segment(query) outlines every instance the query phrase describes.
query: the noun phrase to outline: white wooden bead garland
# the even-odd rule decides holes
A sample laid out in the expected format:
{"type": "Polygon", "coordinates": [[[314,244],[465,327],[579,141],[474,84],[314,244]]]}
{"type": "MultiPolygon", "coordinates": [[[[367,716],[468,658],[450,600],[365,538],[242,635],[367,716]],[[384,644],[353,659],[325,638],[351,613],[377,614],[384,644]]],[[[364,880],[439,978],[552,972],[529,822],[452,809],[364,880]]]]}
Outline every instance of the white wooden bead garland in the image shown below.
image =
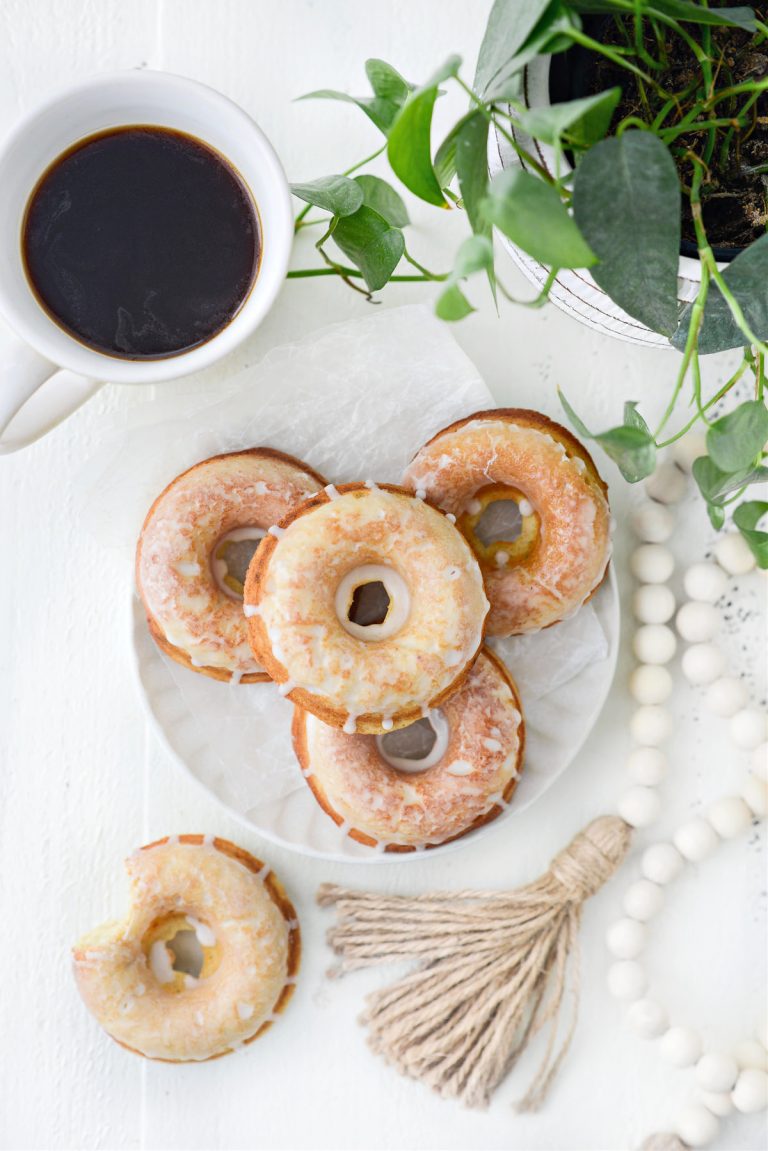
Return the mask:
{"type": "MultiPolygon", "coordinates": [[[[748,574],[756,564],[740,534],[725,534],[715,546],[715,562],[693,563],[683,575],[687,600],[677,611],[674,623],[686,647],[681,660],[683,676],[693,685],[706,687],[705,703],[708,709],[728,722],[731,739],[737,750],[752,752],[752,773],[746,775],[740,795],[727,795],[711,804],[705,815],[688,819],[678,827],[669,843],[654,843],[642,854],[642,878],[629,886],[624,899],[624,916],[608,929],[606,943],[614,961],[608,971],[609,993],[627,1003],[626,1020],[633,1031],[646,1039],[658,1039],[661,1058],[671,1066],[695,1068],[696,1094],[678,1113],[673,1134],[649,1136],[643,1147],[704,1147],[717,1137],[721,1119],[735,1110],[748,1113],[768,1108],[768,1036],[743,1041],[733,1053],[705,1050],[699,1032],[690,1026],[672,1025],[664,1004],[647,995],[648,978],[640,959],[649,937],[649,922],[664,904],[664,890],[689,863],[699,862],[714,853],[722,842],[735,838],[768,814],[768,715],[750,705],[744,683],[726,675],[726,661],[716,639],[720,621],[716,603],[727,590],[730,576],[748,574]]],[[[673,719],[664,706],[674,684],[666,666],[676,653],[677,639],[670,625],[676,606],[674,594],[666,585],[674,569],[674,556],[664,545],[675,529],[674,505],[685,493],[691,461],[684,454],[663,464],[646,483],[647,500],[633,515],[632,525],[639,542],[629,564],[640,584],[632,601],[637,624],[633,645],[638,664],[630,678],[630,692],[638,705],[629,724],[636,745],[627,764],[632,783],[619,800],[618,813],[635,828],[649,827],[658,815],[662,804],[657,789],[668,771],[663,745],[673,730],[673,719]]]]}

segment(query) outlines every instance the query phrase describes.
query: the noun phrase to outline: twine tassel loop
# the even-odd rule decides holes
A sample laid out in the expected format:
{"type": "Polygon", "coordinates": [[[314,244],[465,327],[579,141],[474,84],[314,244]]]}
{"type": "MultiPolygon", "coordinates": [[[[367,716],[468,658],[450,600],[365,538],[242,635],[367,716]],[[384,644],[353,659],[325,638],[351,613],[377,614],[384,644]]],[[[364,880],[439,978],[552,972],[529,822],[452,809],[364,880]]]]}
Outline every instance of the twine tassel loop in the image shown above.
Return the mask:
{"type": "Polygon", "coordinates": [[[370,1046],[401,1071],[470,1107],[486,1107],[493,1091],[512,1068],[537,1033],[550,1026],[542,1063],[517,1110],[534,1110],[540,1106],[570,1044],[576,1022],[579,996],[578,935],[583,903],[614,874],[630,846],[631,828],[617,816],[603,816],[593,821],[554,859],[545,875],[513,892],[464,891],[407,897],[353,891],[327,884],[318,890],[319,905],[336,908],[336,926],[329,931],[329,944],[341,960],[332,975],[382,963],[413,959],[417,967],[395,983],[370,995],[363,1021],[368,1027],[370,1046]],[[569,983],[573,996],[573,1010],[562,1037],[558,1038],[560,1012],[569,983]]]}

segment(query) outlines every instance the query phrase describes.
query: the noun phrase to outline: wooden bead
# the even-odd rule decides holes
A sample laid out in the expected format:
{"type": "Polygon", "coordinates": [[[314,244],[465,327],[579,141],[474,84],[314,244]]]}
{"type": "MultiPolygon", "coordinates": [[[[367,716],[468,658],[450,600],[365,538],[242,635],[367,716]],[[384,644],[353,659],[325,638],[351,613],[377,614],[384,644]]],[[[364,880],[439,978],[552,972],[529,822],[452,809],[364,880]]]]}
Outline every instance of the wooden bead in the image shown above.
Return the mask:
{"type": "Polygon", "coordinates": [[[658,746],[671,736],[673,725],[670,713],[660,706],[650,705],[638,708],[631,717],[629,727],[632,735],[636,742],[644,746],[658,746]]]}
{"type": "Polygon", "coordinates": [[[641,869],[644,876],[656,884],[664,885],[672,881],[680,872],[684,865],[684,860],[674,845],[670,843],[659,843],[649,846],[645,851],[641,860],[641,869]]]}
{"type": "Polygon", "coordinates": [[[675,845],[682,856],[690,862],[697,862],[709,856],[718,845],[719,841],[718,837],[711,825],[701,817],[695,817],[680,826],[674,834],[673,839],[675,845]]]}
{"type": "Polygon", "coordinates": [[[738,1042],[733,1049],[733,1055],[740,1069],[756,1069],[768,1071],[768,1053],[762,1044],[756,1039],[745,1039],[738,1042]]]}
{"type": "Polygon", "coordinates": [[[643,966],[635,960],[621,960],[612,964],[608,971],[608,987],[610,995],[620,1000],[629,1002],[639,999],[647,988],[647,977],[643,966]]]}
{"type": "Polygon", "coordinates": [[[720,537],[715,546],[715,558],[724,571],[730,575],[743,575],[752,571],[756,565],[756,560],[744,538],[739,532],[731,532],[720,537]]]}
{"type": "Polygon", "coordinates": [[[748,703],[748,693],[744,684],[740,681],[730,677],[723,677],[718,679],[709,687],[705,697],[705,702],[707,706],[715,715],[726,718],[731,718],[748,703]]]}
{"type": "Polygon", "coordinates": [[[724,593],[728,585],[728,579],[725,573],[717,565],[707,562],[691,565],[686,571],[684,577],[684,585],[686,593],[692,600],[714,604],[724,593]]]}
{"type": "Polygon", "coordinates": [[[699,1090],[698,1097],[705,1107],[715,1115],[721,1117],[725,1117],[731,1114],[734,1109],[731,1097],[730,1092],[715,1093],[699,1090]]]}
{"type": "Polygon", "coordinates": [[[754,749],[751,762],[753,771],[756,777],[764,782],[768,782],[768,742],[764,742],[754,749]]]}
{"type": "Polygon", "coordinates": [[[731,1091],[739,1074],[739,1068],[734,1058],[730,1054],[719,1052],[706,1052],[698,1061],[695,1072],[697,1082],[704,1091],[719,1093],[731,1091]]]}
{"type": "Polygon", "coordinates": [[[633,599],[633,609],[635,617],[640,623],[649,624],[660,624],[667,623],[674,615],[676,603],[674,595],[669,587],[659,584],[646,584],[636,589],[633,599]]]}
{"type": "Polygon", "coordinates": [[[617,805],[618,812],[624,821],[634,827],[646,827],[657,819],[661,809],[661,800],[656,789],[642,786],[636,786],[627,790],[620,798],[617,805]]]}
{"type": "Polygon", "coordinates": [[[751,825],[753,816],[749,807],[743,798],[736,796],[726,796],[714,802],[708,809],[707,818],[717,834],[723,839],[732,839],[739,835],[751,825]]]}
{"type": "Polygon", "coordinates": [[[648,502],[643,504],[633,513],[631,522],[634,533],[640,540],[650,543],[662,543],[669,539],[673,533],[675,521],[673,514],[663,505],[648,502]]]}
{"type": "Polygon", "coordinates": [[[693,428],[671,446],[672,457],[677,466],[687,474],[691,473],[694,460],[707,454],[705,434],[693,428]]]}
{"type": "Polygon", "coordinates": [[[667,758],[662,751],[654,747],[638,747],[631,752],[627,761],[627,768],[631,778],[637,783],[647,786],[655,786],[665,778],[668,770],[667,758]]]}
{"type": "Polygon", "coordinates": [[[630,693],[638,703],[646,705],[659,704],[664,702],[671,696],[673,689],[673,680],[667,668],[659,665],[641,664],[631,674],[629,682],[630,693]]]}
{"type": "Polygon", "coordinates": [[[732,1100],[736,1109],[744,1114],[754,1113],[764,1110],[768,1107],[768,1074],[764,1071],[753,1068],[747,1068],[740,1072],[732,1093],[732,1100]]]}
{"type": "Polygon", "coordinates": [[[709,685],[719,678],[725,669],[725,658],[718,647],[710,643],[697,643],[690,646],[683,654],[681,665],[683,673],[689,683],[695,686],[709,685]]]}
{"type": "Polygon", "coordinates": [[[627,1021],[634,1032],[644,1038],[655,1038],[665,1033],[668,1028],[668,1016],[664,1006],[652,999],[644,998],[637,1000],[630,1005],[627,1012],[627,1021]]]}
{"type": "Polygon", "coordinates": [[[719,614],[712,604],[693,601],[689,601],[681,606],[676,617],[676,624],[678,632],[686,641],[696,643],[707,641],[717,634],[720,623],[719,614]]]}
{"type": "Polygon", "coordinates": [[[766,740],[766,715],[754,708],[744,708],[733,715],[730,724],[730,735],[736,746],[744,750],[753,750],[766,740]]]}
{"type": "Polygon", "coordinates": [[[665,624],[655,625],[649,624],[638,628],[633,639],[633,650],[636,657],[640,662],[650,664],[667,664],[674,656],[677,645],[676,638],[673,631],[665,624]]]}
{"type": "Polygon", "coordinates": [[[717,1136],[719,1131],[719,1120],[702,1103],[691,1102],[680,1111],[673,1125],[676,1134],[691,1148],[699,1148],[711,1144],[717,1136]]]}
{"type": "Polygon", "coordinates": [[[645,490],[650,498],[665,505],[673,504],[682,499],[686,492],[688,484],[687,477],[672,461],[664,461],[645,482],[645,490]]]}
{"type": "Polygon", "coordinates": [[[752,775],[747,777],[742,786],[741,793],[745,802],[755,816],[763,819],[768,813],[768,784],[763,781],[756,776],[752,775]]]}
{"type": "Polygon", "coordinates": [[[624,908],[627,915],[642,922],[646,922],[662,908],[664,898],[662,888],[646,879],[641,879],[630,885],[625,894],[624,901],[624,908]]]}
{"type": "Polygon", "coordinates": [[[665,1062],[678,1067],[689,1067],[698,1061],[702,1053],[702,1042],[700,1036],[693,1028],[685,1026],[673,1026],[662,1036],[660,1044],[660,1053],[665,1062]]]}
{"type": "Polygon", "coordinates": [[[640,954],[646,944],[647,936],[647,929],[644,924],[630,918],[623,918],[618,920],[608,928],[606,935],[606,943],[609,951],[618,959],[634,959],[640,954]]]}
{"type": "Polygon", "coordinates": [[[647,584],[663,584],[670,578],[674,570],[674,558],[670,550],[660,544],[646,543],[635,549],[630,558],[630,569],[635,578],[647,584]]]}

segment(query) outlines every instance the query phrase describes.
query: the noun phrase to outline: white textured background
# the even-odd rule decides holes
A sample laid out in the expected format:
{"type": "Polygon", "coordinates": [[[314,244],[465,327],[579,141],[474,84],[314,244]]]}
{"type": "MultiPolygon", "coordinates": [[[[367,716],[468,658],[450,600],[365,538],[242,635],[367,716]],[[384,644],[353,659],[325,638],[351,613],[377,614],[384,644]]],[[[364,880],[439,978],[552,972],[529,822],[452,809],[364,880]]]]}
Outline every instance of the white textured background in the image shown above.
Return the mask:
{"type": "MultiPolygon", "coordinates": [[[[0,1144],[5,1148],[464,1148],[629,1149],[669,1121],[691,1087],[691,1073],[663,1069],[652,1049],[621,1027],[621,1009],[605,993],[604,929],[616,915],[638,855],[585,914],[581,1021],[571,1054],[542,1114],[517,1118],[510,1107],[523,1081],[506,1083],[487,1113],[468,1113],[394,1074],[369,1053],[355,1020],[365,991],[382,978],[375,971],[326,982],[325,914],[314,909],[313,892],[319,880],[374,884],[391,891],[462,885],[510,886],[533,878],[585,820],[611,807],[622,785],[630,706],[624,685],[631,660],[625,649],[612,700],[589,744],[560,783],[502,836],[491,836],[448,858],[405,868],[325,866],[274,849],[244,832],[178,771],[147,731],[129,665],[127,593],[131,572],[123,558],[96,545],[82,520],[74,478],[98,444],[101,418],[152,402],[152,388],[111,388],[32,450],[0,462],[0,662],[2,765],[0,776],[0,1144]],[[166,833],[203,830],[229,836],[270,859],[294,898],[304,927],[305,961],[297,995],[286,1018],[248,1052],[203,1066],[175,1067],[143,1062],[105,1039],[79,1002],[69,973],[68,948],[82,931],[123,909],[122,860],[137,844],[166,833]]],[[[291,102],[304,91],[327,85],[363,93],[365,57],[380,55],[418,82],[452,50],[473,62],[489,5],[472,0],[117,0],[0,0],[0,131],[54,88],[99,70],[143,66],[172,70],[211,83],[241,103],[271,136],[292,179],[340,170],[377,146],[376,130],[351,106],[291,102]]],[[[764,1003],[766,865],[755,833],[689,873],[671,892],[647,958],[653,982],[679,1021],[700,1023],[709,1042],[727,1044],[750,1032],[764,1003]]],[[[534,313],[505,306],[499,321],[478,289],[479,312],[455,331],[501,403],[529,404],[557,414],[556,383],[565,385],[589,424],[616,422],[624,398],[641,399],[646,415],[657,417],[674,376],[675,355],[616,344],[550,309],[534,313]]],[[[745,758],[729,751],[717,722],[704,719],[692,692],[681,689],[675,698],[677,729],[660,835],[738,780],[745,758]]],[[[342,286],[323,280],[288,284],[263,329],[229,362],[202,376],[163,386],[182,408],[189,399],[215,395],[217,383],[274,344],[365,310],[365,303],[342,286]]],[[[728,648],[741,667],[761,671],[765,648],[764,584],[756,575],[734,592],[728,648]]],[[[464,226],[458,216],[416,208],[412,250],[435,268],[446,266],[464,226]]],[[[755,1117],[725,1121],[718,1147],[748,1151],[765,1146],[765,1126],[755,1117]]],[[[627,598],[627,491],[607,462],[619,525],[617,564],[627,598]]],[[[702,556],[709,534],[699,505],[691,504],[677,555],[702,556]]],[[[427,289],[400,287],[386,293],[385,306],[428,297],[427,289]]],[[[713,386],[728,365],[710,359],[705,378],[713,386]]],[[[505,278],[522,295],[527,291],[510,266],[505,278]]],[[[446,96],[439,119],[462,106],[446,96]]],[[[296,253],[295,266],[312,258],[308,248],[296,253]]]]}

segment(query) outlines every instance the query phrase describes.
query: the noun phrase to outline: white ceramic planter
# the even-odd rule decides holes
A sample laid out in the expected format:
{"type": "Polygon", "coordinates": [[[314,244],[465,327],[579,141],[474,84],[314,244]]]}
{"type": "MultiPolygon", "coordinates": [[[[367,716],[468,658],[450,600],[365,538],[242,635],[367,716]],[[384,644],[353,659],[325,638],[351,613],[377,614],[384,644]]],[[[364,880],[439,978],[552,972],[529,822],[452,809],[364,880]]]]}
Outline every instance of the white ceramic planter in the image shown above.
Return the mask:
{"type": "MultiPolygon", "coordinates": [[[[670,347],[667,338],[652,331],[618,307],[596,283],[586,269],[559,271],[550,291],[550,299],[562,310],[591,327],[626,341],[649,346],[670,347]]],[[[549,56],[535,59],[524,71],[524,101],[527,107],[549,106],[549,56]]],[[[512,147],[497,131],[492,130],[489,137],[489,168],[492,176],[507,167],[521,164],[526,167],[512,147]]],[[[525,276],[540,289],[545,282],[549,269],[520,249],[504,236],[500,236],[501,241],[525,276]]],[[[698,292],[700,280],[700,265],[697,259],[680,257],[678,278],[678,299],[686,303],[692,301],[698,292]]],[[[550,172],[554,174],[554,158],[552,149],[522,133],[512,123],[513,134],[522,147],[533,155],[550,172]]]]}

